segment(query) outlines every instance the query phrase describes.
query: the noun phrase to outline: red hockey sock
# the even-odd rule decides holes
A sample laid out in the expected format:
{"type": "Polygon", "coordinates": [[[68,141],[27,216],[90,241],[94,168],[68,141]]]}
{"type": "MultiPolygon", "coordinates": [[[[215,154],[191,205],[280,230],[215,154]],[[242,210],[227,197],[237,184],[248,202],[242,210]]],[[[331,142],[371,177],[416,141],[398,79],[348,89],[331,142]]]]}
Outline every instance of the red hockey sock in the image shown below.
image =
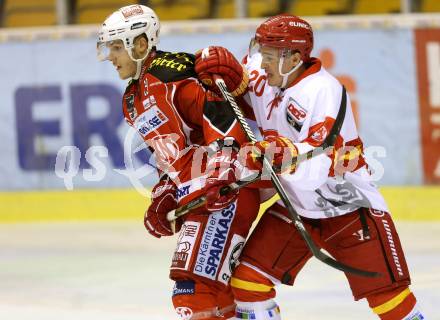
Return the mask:
{"type": "Polygon", "coordinates": [[[231,285],[234,296],[236,300],[245,302],[264,301],[275,297],[276,293],[272,281],[270,280],[262,274],[245,265],[240,264],[236,269],[231,280],[231,285]]]}
{"type": "Polygon", "coordinates": [[[230,288],[220,292],[213,286],[209,286],[202,283],[196,283],[191,280],[183,280],[181,281],[176,281],[172,298],[173,304],[178,315],[185,319],[191,317],[191,319],[204,320],[212,320],[227,319],[235,314],[235,305],[234,300],[230,288]]]}
{"type": "Polygon", "coordinates": [[[372,296],[367,297],[368,302],[374,313],[376,313],[381,320],[402,320],[405,316],[409,314],[414,307],[416,303],[416,299],[415,297],[408,287],[401,287],[393,290],[381,293],[370,295],[372,296]]]}

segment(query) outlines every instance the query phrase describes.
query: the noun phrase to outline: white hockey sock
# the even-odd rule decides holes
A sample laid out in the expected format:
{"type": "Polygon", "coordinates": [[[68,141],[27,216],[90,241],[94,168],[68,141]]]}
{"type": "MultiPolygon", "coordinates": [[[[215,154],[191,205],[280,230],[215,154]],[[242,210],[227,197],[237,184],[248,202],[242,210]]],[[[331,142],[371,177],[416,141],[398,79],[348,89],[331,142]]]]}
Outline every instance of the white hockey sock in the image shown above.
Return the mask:
{"type": "Polygon", "coordinates": [[[417,304],[416,304],[411,312],[401,320],[426,320],[426,319],[423,314],[419,311],[417,304]]]}
{"type": "Polygon", "coordinates": [[[274,300],[270,299],[265,301],[253,302],[246,302],[236,301],[237,306],[236,307],[236,319],[244,319],[267,320],[281,320],[280,311],[279,307],[274,300]]]}

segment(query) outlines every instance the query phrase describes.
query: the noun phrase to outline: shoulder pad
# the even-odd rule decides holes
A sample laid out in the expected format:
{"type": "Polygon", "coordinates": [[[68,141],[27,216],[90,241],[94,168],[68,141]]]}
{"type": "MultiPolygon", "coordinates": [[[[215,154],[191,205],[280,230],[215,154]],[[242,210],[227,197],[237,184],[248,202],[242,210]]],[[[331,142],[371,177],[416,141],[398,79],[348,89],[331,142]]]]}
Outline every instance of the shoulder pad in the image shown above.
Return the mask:
{"type": "Polygon", "coordinates": [[[163,82],[172,82],[182,80],[186,78],[193,77],[197,77],[194,68],[195,57],[194,55],[182,52],[176,53],[157,51],[156,57],[154,58],[149,67],[148,72],[163,82]]]}

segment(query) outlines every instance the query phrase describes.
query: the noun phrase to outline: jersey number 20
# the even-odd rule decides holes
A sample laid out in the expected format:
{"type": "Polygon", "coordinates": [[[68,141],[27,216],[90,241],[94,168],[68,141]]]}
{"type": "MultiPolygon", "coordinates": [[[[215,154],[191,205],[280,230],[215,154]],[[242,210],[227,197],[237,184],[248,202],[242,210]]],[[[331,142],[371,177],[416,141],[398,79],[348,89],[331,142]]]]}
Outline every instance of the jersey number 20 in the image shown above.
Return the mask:
{"type": "Polygon", "coordinates": [[[250,73],[249,82],[250,82],[249,91],[254,92],[256,96],[260,97],[263,94],[266,82],[267,77],[264,75],[260,75],[258,71],[253,69],[250,73]],[[255,84],[251,84],[254,80],[255,80],[255,84]]]}

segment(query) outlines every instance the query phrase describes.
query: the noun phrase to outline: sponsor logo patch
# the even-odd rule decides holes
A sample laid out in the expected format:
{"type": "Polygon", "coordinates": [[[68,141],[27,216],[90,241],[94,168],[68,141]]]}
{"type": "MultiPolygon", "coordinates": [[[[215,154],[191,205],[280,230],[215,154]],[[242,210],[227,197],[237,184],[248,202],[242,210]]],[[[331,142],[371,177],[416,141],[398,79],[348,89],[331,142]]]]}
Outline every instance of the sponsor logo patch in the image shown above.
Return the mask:
{"type": "Polygon", "coordinates": [[[152,107],[146,110],[137,118],[134,124],[135,127],[142,136],[145,137],[153,130],[157,129],[167,122],[168,122],[168,119],[162,111],[156,106],[152,106],[152,107]]]}
{"type": "Polygon", "coordinates": [[[171,58],[172,59],[167,59],[164,57],[156,57],[151,63],[150,68],[161,66],[162,67],[176,70],[180,72],[186,70],[187,66],[179,61],[179,60],[171,58]]]}
{"type": "Polygon", "coordinates": [[[128,19],[128,18],[136,15],[140,15],[143,14],[143,11],[141,6],[139,5],[133,5],[123,10],[121,10],[122,15],[123,13],[124,18],[128,19]]]}
{"type": "Polygon", "coordinates": [[[250,310],[246,310],[245,312],[240,312],[242,311],[237,310],[235,315],[237,319],[256,319],[256,316],[254,312],[250,310]]]}
{"type": "Polygon", "coordinates": [[[149,95],[151,96],[146,97],[146,99],[142,101],[145,110],[149,110],[151,107],[156,106],[157,106],[157,103],[155,97],[153,95],[149,95]]]}
{"type": "MultiPolygon", "coordinates": [[[[292,21],[288,23],[290,24],[288,25],[292,26],[302,28],[309,30],[310,30],[310,27],[306,24],[301,22],[293,21],[292,21]]],[[[304,39],[303,41],[305,41],[304,39]]],[[[298,41],[299,43],[299,40],[298,41]]]]}
{"type": "Polygon", "coordinates": [[[136,23],[135,23],[132,25],[130,29],[133,30],[141,28],[146,27],[148,24],[144,22],[138,22],[136,23]]]}
{"type": "Polygon", "coordinates": [[[229,281],[232,273],[240,261],[238,260],[244,245],[245,239],[241,236],[235,233],[232,238],[231,243],[229,249],[218,276],[218,281],[222,282],[226,285],[229,281]]]}
{"type": "Polygon", "coordinates": [[[187,185],[177,189],[176,194],[176,195],[179,200],[183,197],[189,194],[190,186],[191,185],[187,185]]]}
{"type": "Polygon", "coordinates": [[[300,105],[296,100],[291,97],[289,97],[289,98],[286,110],[286,118],[289,124],[294,127],[297,131],[301,131],[301,129],[304,123],[305,119],[307,115],[307,111],[302,107],[300,105]]]}
{"type": "Polygon", "coordinates": [[[225,248],[228,235],[236,210],[236,201],[226,208],[211,214],[207,222],[197,256],[193,272],[198,275],[214,280],[215,280],[219,269],[219,265],[225,248]]]}
{"type": "Polygon", "coordinates": [[[173,296],[180,295],[191,295],[195,294],[195,282],[191,280],[186,280],[188,281],[177,281],[174,286],[173,291],[173,296]]]}
{"type": "Polygon", "coordinates": [[[196,222],[188,221],[190,222],[185,222],[182,226],[177,243],[177,246],[174,253],[172,260],[171,269],[180,269],[187,270],[197,236],[199,232],[200,226],[200,222],[196,222]]]}
{"type": "Polygon", "coordinates": [[[178,188],[176,192],[176,197],[178,201],[179,201],[189,195],[196,191],[201,190],[204,186],[206,181],[206,177],[202,176],[182,183],[178,185],[178,188]]]}

